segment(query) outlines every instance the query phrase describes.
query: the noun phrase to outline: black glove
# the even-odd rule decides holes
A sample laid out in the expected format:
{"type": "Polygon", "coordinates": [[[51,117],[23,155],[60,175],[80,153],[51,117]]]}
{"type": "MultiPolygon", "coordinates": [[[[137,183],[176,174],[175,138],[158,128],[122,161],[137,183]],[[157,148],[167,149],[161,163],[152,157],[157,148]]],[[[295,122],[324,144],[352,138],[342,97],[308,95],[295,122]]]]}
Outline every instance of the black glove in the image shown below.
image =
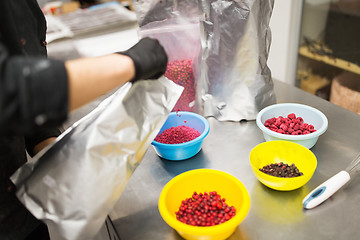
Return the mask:
{"type": "Polygon", "coordinates": [[[142,39],[136,44],[125,52],[118,52],[121,54],[128,56],[133,60],[135,67],[135,77],[131,81],[135,82],[136,80],[143,79],[156,79],[160,77],[165,73],[168,59],[166,53],[164,49],[161,45],[158,40],[146,37],[142,39]]]}

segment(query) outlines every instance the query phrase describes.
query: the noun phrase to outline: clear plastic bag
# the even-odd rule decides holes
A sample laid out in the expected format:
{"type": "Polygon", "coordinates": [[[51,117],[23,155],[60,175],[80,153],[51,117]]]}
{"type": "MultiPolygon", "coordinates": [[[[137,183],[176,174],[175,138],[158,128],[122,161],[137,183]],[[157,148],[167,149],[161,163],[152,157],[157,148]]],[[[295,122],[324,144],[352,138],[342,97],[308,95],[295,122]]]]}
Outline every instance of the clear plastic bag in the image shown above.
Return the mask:
{"type": "Polygon", "coordinates": [[[174,111],[182,110],[183,111],[195,111],[196,87],[199,76],[199,71],[201,59],[201,49],[200,26],[200,22],[198,17],[197,6],[193,0],[191,5],[184,5],[184,1],[180,1],[182,5],[180,7],[177,1],[167,1],[155,3],[151,0],[147,2],[135,1],[134,6],[140,20],[140,26],[139,33],[140,37],[151,37],[159,40],[164,47],[168,57],[168,64],[165,76],[177,84],[184,87],[184,90],[173,110],[174,111]],[[192,8],[188,12],[184,8],[192,8]]]}

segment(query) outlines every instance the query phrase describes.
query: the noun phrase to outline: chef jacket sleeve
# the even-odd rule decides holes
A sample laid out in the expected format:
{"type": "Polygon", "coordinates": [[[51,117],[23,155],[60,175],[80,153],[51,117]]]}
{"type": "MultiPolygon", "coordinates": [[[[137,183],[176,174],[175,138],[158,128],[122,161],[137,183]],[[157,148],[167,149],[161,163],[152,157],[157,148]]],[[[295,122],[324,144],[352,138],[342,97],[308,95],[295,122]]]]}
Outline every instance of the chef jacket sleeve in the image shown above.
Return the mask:
{"type": "Polygon", "coordinates": [[[38,131],[42,128],[54,127],[59,126],[62,122],[66,120],[68,112],[68,79],[66,69],[63,61],[49,59],[45,57],[9,56],[7,50],[4,45],[0,41],[0,134],[5,134],[9,133],[14,134],[32,134],[38,131]]]}

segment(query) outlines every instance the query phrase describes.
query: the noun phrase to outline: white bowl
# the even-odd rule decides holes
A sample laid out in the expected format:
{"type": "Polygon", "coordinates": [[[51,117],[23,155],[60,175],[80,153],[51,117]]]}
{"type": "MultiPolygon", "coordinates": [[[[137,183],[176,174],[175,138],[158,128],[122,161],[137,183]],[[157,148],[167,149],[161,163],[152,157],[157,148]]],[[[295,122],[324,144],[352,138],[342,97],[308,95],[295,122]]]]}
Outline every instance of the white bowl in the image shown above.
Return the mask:
{"type": "Polygon", "coordinates": [[[282,103],[271,105],[261,110],[258,114],[256,120],[257,126],[262,130],[264,137],[266,141],[279,140],[285,140],[297,143],[303,145],[309,149],[313,147],[316,143],[320,135],[321,135],[327,130],[328,126],[328,120],[326,116],[320,111],[312,107],[306,105],[295,103],[282,103]],[[271,118],[281,116],[286,117],[293,112],[297,117],[302,117],[305,123],[313,125],[316,131],[309,134],[301,135],[289,135],[278,133],[269,129],[264,126],[265,121],[271,118]]]}

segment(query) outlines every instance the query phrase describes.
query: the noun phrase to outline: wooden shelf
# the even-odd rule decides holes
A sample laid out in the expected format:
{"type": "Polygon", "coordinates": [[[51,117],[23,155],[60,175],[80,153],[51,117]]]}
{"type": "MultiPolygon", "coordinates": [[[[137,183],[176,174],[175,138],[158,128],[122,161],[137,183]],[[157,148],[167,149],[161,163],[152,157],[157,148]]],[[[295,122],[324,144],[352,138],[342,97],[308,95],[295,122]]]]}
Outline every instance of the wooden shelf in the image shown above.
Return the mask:
{"type": "Polygon", "coordinates": [[[340,68],[353,73],[360,74],[360,66],[357,65],[348,61],[346,61],[342,59],[329,57],[325,55],[322,55],[314,53],[309,50],[307,46],[301,46],[299,49],[299,54],[302,56],[309,58],[326,63],[327,64],[340,68]]]}

